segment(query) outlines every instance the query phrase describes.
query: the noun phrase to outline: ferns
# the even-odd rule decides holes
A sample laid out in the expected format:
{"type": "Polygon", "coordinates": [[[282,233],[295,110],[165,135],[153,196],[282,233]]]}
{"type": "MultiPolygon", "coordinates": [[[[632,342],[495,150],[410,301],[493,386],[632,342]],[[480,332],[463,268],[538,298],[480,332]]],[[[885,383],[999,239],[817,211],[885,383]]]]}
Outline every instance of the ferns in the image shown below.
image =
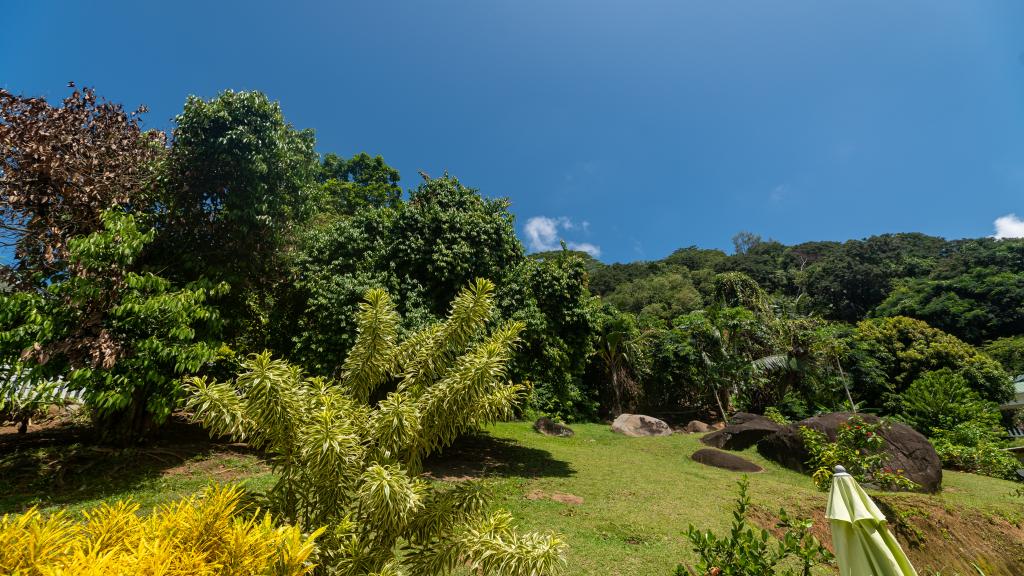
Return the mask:
{"type": "Polygon", "coordinates": [[[84,522],[74,522],[62,511],[45,518],[34,508],[21,515],[0,517],[0,572],[42,576],[79,575],[113,576],[145,574],[227,576],[258,574],[296,576],[310,573],[314,567],[309,560],[314,551],[314,541],[321,531],[305,536],[295,527],[275,527],[269,515],[240,516],[240,491],[236,488],[212,488],[204,494],[164,506],[145,519],[137,516],[138,504],[128,501],[100,505],[84,513],[84,522]]]}
{"type": "Polygon", "coordinates": [[[484,516],[486,490],[473,482],[454,487],[433,486],[419,476],[422,458],[447,446],[461,434],[488,422],[508,416],[525,389],[507,382],[507,368],[523,325],[509,322],[488,332],[487,323],[493,315],[493,283],[480,279],[459,294],[446,321],[428,327],[398,343],[399,318],[387,293],[371,289],[359,310],[357,342],[342,366],[340,382],[305,378],[298,369],[265,353],[249,357],[234,384],[211,383],[194,378],[185,385],[192,394],[187,404],[197,420],[215,434],[226,434],[265,449],[281,477],[268,495],[274,507],[288,519],[309,527],[329,526],[321,539],[320,561],[332,575],[446,574],[463,564],[485,575],[536,576],[553,573],[561,564],[564,545],[555,535],[516,534],[506,513],[484,516]],[[369,400],[379,388],[394,388],[380,401],[370,405],[369,400]]]}

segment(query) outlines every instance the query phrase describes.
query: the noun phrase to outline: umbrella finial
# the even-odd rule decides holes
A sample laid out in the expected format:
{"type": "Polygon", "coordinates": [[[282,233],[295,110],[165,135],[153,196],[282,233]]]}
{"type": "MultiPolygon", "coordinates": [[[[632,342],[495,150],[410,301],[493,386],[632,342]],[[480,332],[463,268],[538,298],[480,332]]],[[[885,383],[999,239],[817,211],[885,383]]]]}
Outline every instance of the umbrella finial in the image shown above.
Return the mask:
{"type": "Polygon", "coordinates": [[[837,474],[847,474],[847,473],[846,469],[842,466],[841,465],[837,465],[834,469],[834,473],[837,474]]]}

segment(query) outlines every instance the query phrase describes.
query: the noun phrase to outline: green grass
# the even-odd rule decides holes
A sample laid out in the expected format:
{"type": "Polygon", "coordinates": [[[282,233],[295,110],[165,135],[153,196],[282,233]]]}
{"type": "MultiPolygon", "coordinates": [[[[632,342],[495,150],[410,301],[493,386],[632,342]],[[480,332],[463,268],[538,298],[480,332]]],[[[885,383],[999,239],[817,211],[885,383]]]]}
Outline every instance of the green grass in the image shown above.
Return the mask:
{"type": "Polygon", "coordinates": [[[130,498],[139,503],[142,512],[147,512],[157,505],[201,491],[211,483],[238,482],[253,490],[265,490],[273,483],[273,476],[257,456],[246,451],[221,447],[194,453],[138,449],[100,451],[87,446],[72,445],[14,451],[0,459],[0,513],[19,512],[35,505],[45,512],[63,509],[76,513],[102,502],[130,498]]]}
{"type": "MultiPolygon", "coordinates": [[[[552,438],[535,433],[527,422],[495,424],[485,435],[465,439],[427,466],[435,476],[460,477],[485,475],[495,487],[498,505],[514,513],[522,529],[560,532],[569,545],[567,575],[670,575],[679,561],[694,561],[684,533],[689,524],[723,533],[728,528],[739,474],[705,466],[689,459],[692,452],[703,446],[696,435],[677,434],[668,437],[630,438],[612,433],[607,425],[591,424],[574,425],[574,438],[552,438]],[[551,500],[556,493],[583,498],[579,505],[551,500]]],[[[104,450],[76,445],[20,450],[0,458],[0,513],[21,511],[34,504],[48,510],[67,508],[74,512],[103,501],[132,497],[146,509],[201,490],[212,482],[241,482],[256,492],[269,488],[275,477],[258,457],[243,447],[188,441],[144,449],[104,450]]],[[[987,538],[984,518],[1006,519],[1019,525],[1024,517],[1024,497],[1014,495],[1015,483],[975,475],[945,471],[943,493],[932,496],[909,494],[879,496],[900,509],[899,516],[918,522],[932,511],[945,511],[953,518],[952,531],[962,510],[976,511],[983,516],[982,529],[977,522],[972,530],[987,538]]],[[[827,494],[817,491],[809,478],[764,460],[752,449],[741,454],[766,469],[750,476],[750,497],[763,514],[784,507],[799,515],[822,514],[827,494]]],[[[936,554],[943,538],[931,535],[922,554],[936,554]]]]}
{"type": "MultiPolygon", "coordinates": [[[[514,513],[523,527],[535,530],[557,529],[569,543],[569,574],[633,575],[670,574],[678,562],[694,560],[684,533],[688,525],[722,532],[728,528],[739,474],[709,467],[692,461],[689,456],[702,445],[696,435],[678,434],[666,437],[630,438],[612,433],[607,425],[589,424],[573,426],[576,436],[568,439],[547,437],[537,434],[525,423],[501,423],[489,429],[493,436],[510,439],[527,448],[548,454],[542,460],[554,473],[546,474],[543,464],[528,474],[497,479],[502,506],[514,513]],[[581,505],[564,504],[546,499],[530,500],[524,496],[534,492],[571,494],[583,498],[581,505]]],[[[948,471],[943,474],[946,491],[936,496],[901,495],[897,498],[919,506],[924,504],[949,508],[968,507],[1020,521],[1024,508],[1024,499],[1011,497],[1016,484],[996,479],[948,471]]],[[[750,449],[742,454],[766,469],[751,476],[750,494],[755,505],[775,512],[782,506],[793,512],[824,511],[827,494],[817,491],[808,477],[779,467],[750,449]]]]}

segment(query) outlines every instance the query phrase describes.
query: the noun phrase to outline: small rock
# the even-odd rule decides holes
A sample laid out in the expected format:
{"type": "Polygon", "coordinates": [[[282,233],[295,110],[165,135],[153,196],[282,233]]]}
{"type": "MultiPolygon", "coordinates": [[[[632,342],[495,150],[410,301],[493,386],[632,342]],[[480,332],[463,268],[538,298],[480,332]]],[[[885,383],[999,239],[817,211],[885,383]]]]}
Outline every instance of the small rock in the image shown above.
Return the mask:
{"type": "Polygon", "coordinates": [[[691,420],[684,429],[690,433],[705,433],[711,431],[712,428],[707,424],[698,420],[691,420]]]}
{"type": "Polygon", "coordinates": [[[548,436],[563,437],[573,437],[574,431],[566,425],[556,422],[547,417],[541,417],[535,421],[533,426],[535,431],[548,436]]]}
{"type": "Polygon", "coordinates": [[[738,472],[760,472],[764,470],[758,465],[746,459],[734,454],[715,449],[706,448],[695,451],[691,457],[695,461],[710,466],[738,472]]]}
{"type": "Polygon", "coordinates": [[[654,436],[666,436],[672,434],[672,429],[667,423],[659,419],[644,415],[626,414],[625,413],[618,416],[611,426],[612,431],[618,433],[633,437],[654,436]]]}

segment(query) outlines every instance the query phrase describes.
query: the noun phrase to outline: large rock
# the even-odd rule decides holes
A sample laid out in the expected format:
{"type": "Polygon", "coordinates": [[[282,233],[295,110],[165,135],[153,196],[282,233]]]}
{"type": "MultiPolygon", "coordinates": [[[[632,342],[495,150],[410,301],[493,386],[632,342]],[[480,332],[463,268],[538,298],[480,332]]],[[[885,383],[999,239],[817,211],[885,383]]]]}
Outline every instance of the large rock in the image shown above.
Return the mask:
{"type": "MultiPolygon", "coordinates": [[[[941,487],[942,475],[941,462],[933,446],[924,436],[909,426],[898,422],[892,422],[880,429],[880,434],[886,442],[886,452],[890,455],[886,466],[902,470],[903,475],[921,486],[922,491],[935,492],[941,487]]],[[[764,456],[788,468],[805,473],[809,472],[806,463],[811,457],[800,432],[800,427],[807,427],[823,433],[831,440],[835,440],[839,427],[851,417],[852,413],[839,412],[813,417],[785,427],[776,433],[766,437],[758,443],[758,451],[764,456]]],[[[859,414],[866,423],[874,424],[880,421],[878,417],[870,414],[859,414]]]]}
{"type": "Polygon", "coordinates": [[[711,427],[707,424],[701,421],[696,420],[692,420],[686,426],[685,430],[690,433],[705,433],[711,431],[711,427]]]}
{"type": "Polygon", "coordinates": [[[574,435],[574,431],[566,425],[556,422],[547,417],[541,417],[535,421],[534,426],[535,431],[548,436],[565,437],[570,437],[574,435]]]}
{"type": "Polygon", "coordinates": [[[659,419],[644,415],[628,414],[625,413],[618,416],[611,425],[611,431],[633,437],[652,436],[664,436],[672,434],[672,430],[667,423],[659,419]]]}
{"type": "Polygon", "coordinates": [[[708,434],[701,438],[702,442],[710,446],[730,450],[742,450],[754,445],[764,438],[783,429],[781,425],[763,416],[742,412],[734,415],[726,426],[720,430],[708,434]]]}
{"type": "Polygon", "coordinates": [[[711,448],[704,448],[693,453],[691,457],[693,460],[706,465],[738,472],[760,472],[764,470],[758,465],[746,459],[734,454],[711,448]]]}

